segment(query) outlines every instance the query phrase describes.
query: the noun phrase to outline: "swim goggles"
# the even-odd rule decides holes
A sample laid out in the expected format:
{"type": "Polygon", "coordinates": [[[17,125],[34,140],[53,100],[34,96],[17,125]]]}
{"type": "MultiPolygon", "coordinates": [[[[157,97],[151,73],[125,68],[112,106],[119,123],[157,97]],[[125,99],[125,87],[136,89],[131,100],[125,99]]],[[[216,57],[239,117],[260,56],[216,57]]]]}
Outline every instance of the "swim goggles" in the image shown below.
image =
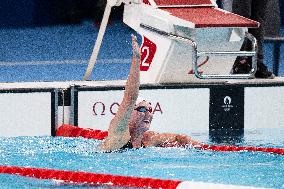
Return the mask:
{"type": "Polygon", "coordinates": [[[135,110],[139,112],[145,113],[146,111],[150,111],[148,112],[152,113],[152,107],[149,107],[148,109],[144,106],[140,106],[134,109],[135,110]]]}

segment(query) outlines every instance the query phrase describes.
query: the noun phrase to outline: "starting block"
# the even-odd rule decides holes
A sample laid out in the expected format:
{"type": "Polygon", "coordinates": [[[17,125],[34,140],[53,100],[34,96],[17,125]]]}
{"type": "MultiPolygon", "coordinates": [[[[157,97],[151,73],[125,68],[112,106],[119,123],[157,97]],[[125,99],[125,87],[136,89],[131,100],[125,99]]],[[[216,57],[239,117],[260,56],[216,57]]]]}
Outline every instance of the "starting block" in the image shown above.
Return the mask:
{"type": "Polygon", "coordinates": [[[202,79],[244,79],[253,78],[257,67],[257,43],[255,38],[246,31],[249,28],[259,27],[259,23],[254,21],[218,8],[214,0],[108,0],[102,22],[96,42],[88,67],[84,76],[84,80],[88,80],[97,57],[110,13],[112,7],[124,3],[124,10],[123,21],[129,26],[142,35],[143,42],[141,48],[141,83],[184,83],[193,82],[202,79]],[[237,56],[252,56],[252,68],[249,74],[237,74],[231,75],[230,71],[237,56]],[[240,51],[241,46],[245,38],[252,42],[252,51],[240,51]]]}
{"type": "Polygon", "coordinates": [[[217,8],[215,1],[207,0],[144,0],[140,2],[125,4],[123,21],[132,28],[142,35],[143,41],[141,48],[142,53],[140,70],[141,70],[141,83],[177,83],[192,82],[198,78],[205,79],[232,79],[253,78],[256,70],[256,58],[257,44],[255,38],[246,32],[247,28],[258,27],[259,23],[224,10],[217,8]],[[248,74],[229,75],[230,71],[237,56],[252,56],[253,62],[252,71],[248,74]],[[240,51],[241,46],[245,38],[251,39],[253,46],[252,51],[240,51]]]}

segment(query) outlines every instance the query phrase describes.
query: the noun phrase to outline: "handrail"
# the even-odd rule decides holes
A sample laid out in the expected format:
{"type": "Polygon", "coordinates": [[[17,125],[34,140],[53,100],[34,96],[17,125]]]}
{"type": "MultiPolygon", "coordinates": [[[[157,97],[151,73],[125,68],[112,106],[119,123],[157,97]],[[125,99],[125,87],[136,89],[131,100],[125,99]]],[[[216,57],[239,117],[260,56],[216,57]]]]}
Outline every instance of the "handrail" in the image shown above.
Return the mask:
{"type": "Polygon", "coordinates": [[[177,40],[183,41],[189,43],[197,52],[197,46],[196,41],[195,43],[192,39],[185,37],[179,36],[174,34],[163,31],[148,25],[141,23],[140,26],[141,28],[146,29],[155,33],[157,33],[161,35],[166,36],[172,39],[177,40]]]}
{"type": "Polygon", "coordinates": [[[166,32],[145,24],[141,23],[140,26],[141,28],[146,29],[150,31],[169,38],[174,40],[178,40],[189,44],[193,47],[192,54],[192,62],[194,73],[197,78],[204,79],[247,79],[254,78],[254,75],[257,69],[257,50],[258,48],[256,39],[250,34],[248,33],[245,34],[245,37],[252,42],[252,51],[230,51],[226,52],[216,51],[207,51],[209,52],[202,51],[198,52],[197,49],[197,43],[191,39],[186,37],[181,36],[166,32]],[[216,56],[251,56],[252,58],[252,68],[248,74],[230,74],[226,75],[208,74],[201,74],[198,70],[198,66],[199,68],[197,61],[198,57],[205,56],[209,56],[207,55],[216,56]]]}
{"type": "Polygon", "coordinates": [[[227,75],[207,74],[202,74],[198,72],[198,67],[197,62],[195,66],[194,64],[195,73],[196,77],[202,79],[250,79],[254,78],[254,75],[257,69],[257,51],[258,47],[256,39],[249,33],[247,32],[246,31],[245,36],[246,38],[251,41],[252,45],[252,51],[240,51],[220,52],[201,52],[196,55],[201,56],[208,56],[209,54],[215,56],[229,56],[227,55],[234,56],[251,56],[252,58],[252,67],[248,74],[231,74],[227,75]]]}

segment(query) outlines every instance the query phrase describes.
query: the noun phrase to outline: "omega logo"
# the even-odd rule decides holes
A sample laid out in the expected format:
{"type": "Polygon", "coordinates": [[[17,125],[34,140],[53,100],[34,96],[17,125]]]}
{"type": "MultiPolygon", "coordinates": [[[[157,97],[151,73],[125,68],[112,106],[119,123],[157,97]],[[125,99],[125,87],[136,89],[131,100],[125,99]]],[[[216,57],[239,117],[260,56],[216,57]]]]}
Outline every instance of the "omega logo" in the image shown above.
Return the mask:
{"type": "MultiPolygon", "coordinates": [[[[94,103],[92,109],[94,117],[95,116],[104,116],[108,113],[112,114],[110,115],[115,115],[117,112],[120,104],[118,102],[114,102],[109,105],[111,106],[105,106],[107,105],[103,102],[102,102],[99,101],[94,103]]],[[[157,113],[155,112],[160,112],[160,114],[163,114],[163,111],[159,102],[158,101],[155,105],[153,109],[153,114],[157,113]]]]}

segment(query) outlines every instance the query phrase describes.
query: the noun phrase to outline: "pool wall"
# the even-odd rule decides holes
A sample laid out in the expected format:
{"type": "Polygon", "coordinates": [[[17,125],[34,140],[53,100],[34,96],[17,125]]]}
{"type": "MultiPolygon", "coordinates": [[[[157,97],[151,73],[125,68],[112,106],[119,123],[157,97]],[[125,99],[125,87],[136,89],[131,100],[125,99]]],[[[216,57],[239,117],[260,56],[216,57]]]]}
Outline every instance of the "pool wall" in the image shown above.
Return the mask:
{"type": "MultiPolygon", "coordinates": [[[[140,96],[151,102],[154,110],[154,119],[152,123],[151,129],[160,132],[172,132],[189,134],[198,131],[205,131],[209,133],[209,138],[216,142],[223,142],[219,140],[238,139],[243,137],[245,129],[272,128],[278,128],[283,127],[284,117],[284,98],[282,94],[284,93],[284,82],[283,78],[279,78],[272,80],[257,80],[207,81],[203,81],[198,83],[178,84],[142,84],[140,88],[140,96]]],[[[84,128],[92,128],[96,129],[107,130],[108,124],[117,111],[120,102],[122,98],[125,80],[115,80],[117,81],[52,82],[10,83],[2,83],[0,90],[0,100],[2,107],[0,119],[1,123],[1,131],[0,136],[39,136],[54,135],[57,127],[63,123],[77,125],[84,128]]]]}

